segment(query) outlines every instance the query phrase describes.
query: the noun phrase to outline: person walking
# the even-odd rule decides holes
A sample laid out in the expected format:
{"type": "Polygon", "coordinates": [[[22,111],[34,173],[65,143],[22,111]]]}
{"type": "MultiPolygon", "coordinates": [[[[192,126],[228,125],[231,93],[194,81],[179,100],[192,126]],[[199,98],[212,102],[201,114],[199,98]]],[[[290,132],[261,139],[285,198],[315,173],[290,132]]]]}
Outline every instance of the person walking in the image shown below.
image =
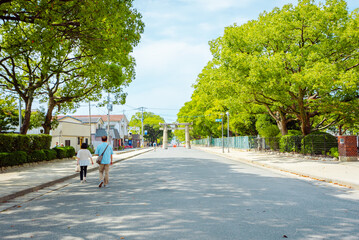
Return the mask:
{"type": "Polygon", "coordinates": [[[80,165],[80,179],[81,183],[82,183],[86,182],[87,168],[90,164],[90,159],[93,165],[94,164],[91,153],[87,148],[88,147],[87,143],[82,143],[81,148],[78,152],[76,157],[77,161],[77,165],[80,165]]]}
{"type": "Polygon", "coordinates": [[[113,163],[113,151],[112,147],[108,144],[107,143],[107,136],[102,136],[102,142],[101,144],[97,146],[94,156],[98,156],[103,154],[103,157],[101,162],[99,165],[99,177],[100,181],[98,186],[101,188],[103,184],[104,188],[108,185],[109,181],[109,165],[113,163]]]}

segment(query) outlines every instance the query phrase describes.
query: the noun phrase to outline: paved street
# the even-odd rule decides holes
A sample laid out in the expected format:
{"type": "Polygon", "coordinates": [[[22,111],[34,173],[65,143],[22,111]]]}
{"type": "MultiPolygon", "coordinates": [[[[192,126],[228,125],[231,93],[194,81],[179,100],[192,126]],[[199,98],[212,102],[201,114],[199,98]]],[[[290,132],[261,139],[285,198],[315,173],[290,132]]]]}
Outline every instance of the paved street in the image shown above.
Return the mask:
{"type": "Polygon", "coordinates": [[[197,150],[189,150],[182,148],[171,148],[167,150],[159,149],[116,164],[111,168],[109,188],[97,188],[97,172],[90,173],[88,183],[80,184],[78,178],[69,180],[52,187],[53,191],[45,190],[19,198],[17,207],[0,213],[0,225],[1,239],[147,239],[205,239],[342,239],[346,240],[359,239],[359,191],[335,186],[325,183],[305,179],[275,170],[255,167],[240,162],[197,150]]]}

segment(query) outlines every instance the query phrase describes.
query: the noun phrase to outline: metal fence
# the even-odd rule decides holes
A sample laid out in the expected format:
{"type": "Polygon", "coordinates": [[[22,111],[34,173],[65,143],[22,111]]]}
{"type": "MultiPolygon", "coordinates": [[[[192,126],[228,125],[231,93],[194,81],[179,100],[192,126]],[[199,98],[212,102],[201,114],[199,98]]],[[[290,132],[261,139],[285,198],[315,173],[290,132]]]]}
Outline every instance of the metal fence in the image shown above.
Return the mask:
{"type": "Polygon", "coordinates": [[[302,136],[290,136],[280,137],[266,138],[262,138],[251,136],[244,136],[224,138],[211,138],[209,137],[204,139],[194,140],[190,141],[193,145],[197,145],[209,147],[219,147],[239,149],[253,149],[261,151],[271,151],[292,152],[304,154],[315,155],[334,155],[338,150],[338,143],[336,137],[326,134],[322,134],[318,135],[312,135],[306,137],[302,136]]]}

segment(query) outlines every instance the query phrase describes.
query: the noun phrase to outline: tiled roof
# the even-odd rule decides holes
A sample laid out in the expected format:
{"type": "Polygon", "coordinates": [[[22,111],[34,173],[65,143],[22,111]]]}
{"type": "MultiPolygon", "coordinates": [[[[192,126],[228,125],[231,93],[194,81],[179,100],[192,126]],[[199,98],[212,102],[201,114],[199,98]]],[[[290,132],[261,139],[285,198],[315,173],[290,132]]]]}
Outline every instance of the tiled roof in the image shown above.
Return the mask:
{"type": "Polygon", "coordinates": [[[107,136],[107,133],[105,129],[97,129],[96,132],[95,137],[98,137],[107,136]]]}
{"type": "MultiPolygon", "coordinates": [[[[110,113],[110,121],[113,122],[118,122],[122,120],[122,119],[126,116],[122,114],[120,115],[111,115],[110,113]]],[[[91,115],[91,118],[102,118],[103,121],[106,122],[108,118],[108,116],[106,115],[91,115]]],[[[88,115],[71,115],[72,117],[77,118],[88,117],[88,115]]]]}

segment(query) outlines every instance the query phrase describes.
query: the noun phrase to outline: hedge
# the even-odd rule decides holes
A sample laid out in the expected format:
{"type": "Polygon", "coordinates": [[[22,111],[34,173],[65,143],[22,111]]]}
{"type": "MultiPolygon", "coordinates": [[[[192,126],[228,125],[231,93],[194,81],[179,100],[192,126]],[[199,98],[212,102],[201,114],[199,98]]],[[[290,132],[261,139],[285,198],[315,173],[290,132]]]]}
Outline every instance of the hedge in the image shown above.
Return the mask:
{"type": "Polygon", "coordinates": [[[17,165],[23,164],[27,162],[27,156],[26,152],[22,151],[16,151],[18,152],[6,153],[0,153],[0,167],[12,166],[17,165]]]}
{"type": "Polygon", "coordinates": [[[42,150],[34,150],[33,152],[29,153],[28,158],[28,162],[36,162],[43,161],[47,160],[47,157],[44,151],[42,150]]]}
{"type": "Polygon", "coordinates": [[[0,153],[0,167],[5,167],[19,165],[26,163],[38,162],[43,161],[47,161],[59,158],[59,159],[64,158],[68,158],[68,156],[74,156],[76,150],[72,147],[60,147],[55,149],[35,150],[27,154],[25,151],[20,151],[5,153],[0,153]]]}
{"type": "Polygon", "coordinates": [[[338,143],[336,137],[328,133],[322,132],[314,132],[304,137],[301,142],[302,146],[302,153],[307,154],[327,155],[331,151],[330,149],[334,148],[338,148],[338,143]]]}
{"type": "Polygon", "coordinates": [[[47,157],[47,159],[48,161],[53,160],[57,158],[57,154],[56,150],[52,149],[46,149],[42,151],[46,152],[45,153],[47,157]]]}
{"type": "Polygon", "coordinates": [[[18,134],[0,134],[0,152],[8,152],[6,153],[20,151],[31,152],[35,150],[51,149],[50,148],[52,138],[52,136],[44,134],[30,134],[26,135],[18,134]]]}
{"type": "Polygon", "coordinates": [[[67,150],[66,156],[69,158],[73,157],[76,153],[75,149],[71,146],[67,146],[66,148],[65,146],[66,152],[67,150]]]}

